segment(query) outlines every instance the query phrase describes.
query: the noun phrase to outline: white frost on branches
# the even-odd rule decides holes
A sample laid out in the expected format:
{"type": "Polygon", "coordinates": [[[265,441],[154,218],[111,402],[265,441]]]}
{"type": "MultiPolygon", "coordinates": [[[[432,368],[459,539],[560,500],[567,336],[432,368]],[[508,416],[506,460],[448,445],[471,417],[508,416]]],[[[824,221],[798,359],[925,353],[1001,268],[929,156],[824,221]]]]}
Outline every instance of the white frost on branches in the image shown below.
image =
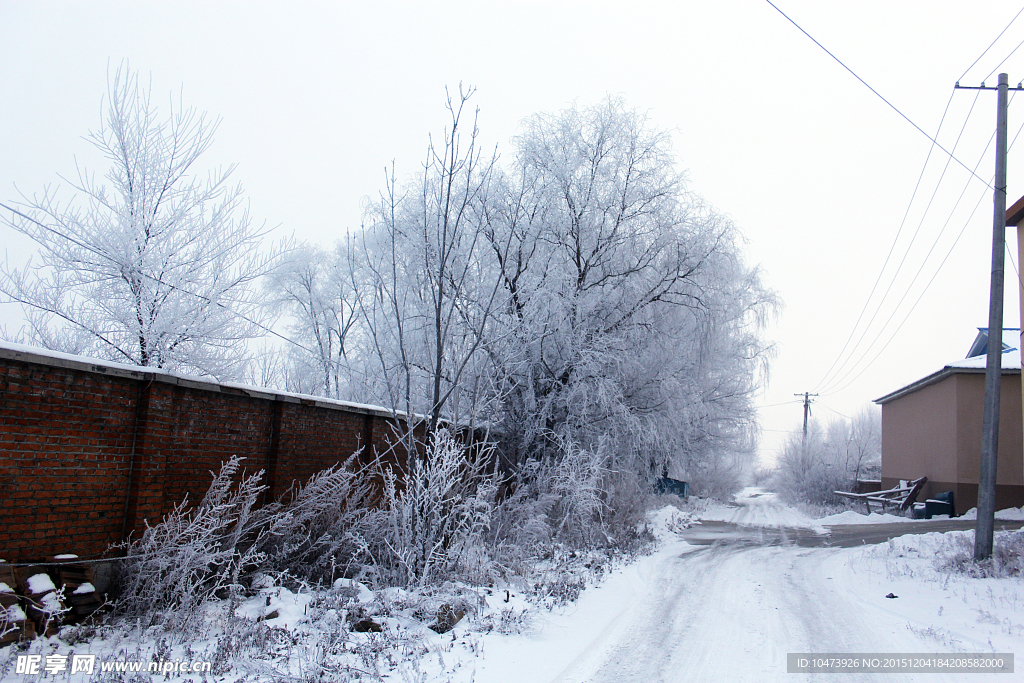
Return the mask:
{"type": "Polygon", "coordinates": [[[0,265],[0,291],[24,306],[28,320],[27,340],[42,347],[139,365],[165,368],[229,379],[236,377],[244,361],[246,340],[259,335],[265,310],[251,285],[267,271],[270,259],[259,250],[265,232],[252,226],[239,186],[228,185],[233,166],[211,172],[204,180],[197,176],[196,161],[210,146],[219,122],[178,103],[166,118],[161,117],[147,89],[139,87],[138,76],[122,66],[109,85],[106,119],[87,139],[111,164],[101,182],[94,174],[79,168],[77,180],[66,180],[77,196],[62,202],[52,187],[12,207],[3,221],[40,245],[40,260],[18,269],[0,265]]]}

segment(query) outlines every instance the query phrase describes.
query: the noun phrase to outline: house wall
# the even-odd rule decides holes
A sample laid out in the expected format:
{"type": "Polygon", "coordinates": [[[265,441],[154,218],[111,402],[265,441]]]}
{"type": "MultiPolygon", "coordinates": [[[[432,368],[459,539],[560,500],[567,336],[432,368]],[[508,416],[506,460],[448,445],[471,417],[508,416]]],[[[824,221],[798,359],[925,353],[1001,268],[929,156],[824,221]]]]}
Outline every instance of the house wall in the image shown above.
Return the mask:
{"type": "MultiPolygon", "coordinates": [[[[901,479],[912,480],[926,475],[930,481],[957,481],[957,451],[956,385],[950,377],[882,405],[882,489],[891,488],[901,479]]],[[[925,494],[931,495],[932,491],[926,488],[925,494]]]]}
{"type": "MultiPolygon", "coordinates": [[[[955,481],[957,485],[956,492],[958,511],[965,511],[976,506],[981,457],[981,446],[984,418],[984,373],[966,374],[954,375],[957,385],[958,442],[958,477],[955,481]],[[959,498],[965,499],[962,506],[959,498]]],[[[1021,420],[1022,413],[1020,375],[1003,375],[1000,392],[1000,416],[998,440],[996,501],[996,510],[1024,505],[1024,462],[1021,420]]]]}
{"type": "MultiPolygon", "coordinates": [[[[954,490],[958,515],[976,506],[983,418],[984,373],[955,373],[935,383],[885,403],[882,407],[882,488],[897,486],[899,480],[927,476],[929,481],[917,500],[922,501],[942,491],[954,490]]],[[[1022,455],[1021,402],[1020,375],[1002,376],[997,485],[997,509],[1024,505],[1024,459],[1022,455]]]]}
{"type": "Polygon", "coordinates": [[[265,470],[266,500],[274,500],[297,482],[346,459],[365,443],[373,446],[363,454],[386,453],[385,462],[402,464],[391,445],[394,424],[386,410],[237,387],[67,358],[56,358],[0,347],[0,557],[10,562],[38,560],[57,553],[74,553],[84,557],[96,556],[129,533],[141,534],[147,521],[154,524],[186,497],[194,503],[202,499],[216,470],[233,455],[243,456],[247,471],[265,470]]]}

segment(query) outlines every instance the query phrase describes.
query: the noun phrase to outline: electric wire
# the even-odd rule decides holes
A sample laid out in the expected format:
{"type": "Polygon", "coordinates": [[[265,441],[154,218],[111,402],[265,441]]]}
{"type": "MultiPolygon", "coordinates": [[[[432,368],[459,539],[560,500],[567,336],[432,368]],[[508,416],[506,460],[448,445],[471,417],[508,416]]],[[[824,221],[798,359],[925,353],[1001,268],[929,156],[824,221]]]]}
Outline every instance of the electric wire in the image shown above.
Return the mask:
{"type": "MultiPolygon", "coordinates": [[[[922,299],[955,249],[957,244],[963,235],[981,204],[988,193],[983,192],[960,232],[936,270],[910,309],[884,345],[868,364],[863,367],[859,373],[839,388],[833,390],[823,394],[825,396],[835,395],[843,391],[854,383],[880,356],[894,339],[922,299]]],[[[1015,135],[1009,147],[1012,147],[1024,128],[1023,123],[1015,135]]]]}
{"type": "Polygon", "coordinates": [[[788,401],[761,406],[756,406],[755,409],[762,409],[783,406],[785,406],[802,403],[804,401],[797,399],[788,401]]]}
{"type": "MultiPolygon", "coordinates": [[[[906,300],[939,243],[971,183],[968,179],[942,227],[938,233],[916,272],[901,297],[884,323],[867,348],[844,375],[835,377],[821,389],[824,394],[845,380],[869,354],[874,346],[878,343],[906,300]]],[[[995,131],[993,131],[975,166],[976,170],[980,165],[995,137],[995,131]]],[[[977,210],[977,205],[971,215],[977,210]]]]}
{"type": "Polygon", "coordinates": [[[1019,48],[1024,45],[1024,41],[1021,41],[1005,58],[990,71],[983,81],[987,81],[1004,64],[1019,48]]]}
{"type": "MultiPolygon", "coordinates": [[[[899,264],[868,322],[865,326],[846,359],[836,370],[836,367],[852,341],[882,279],[904,228],[931,158],[935,145],[931,145],[895,237],[874,284],[843,347],[828,370],[816,386],[814,392],[826,385],[833,379],[832,372],[840,373],[856,352],[880,311],[907,259],[948,168],[950,163],[948,159],[917,228],[906,248],[899,264]]],[[[958,146],[982,91],[976,91],[975,97],[953,148],[958,146]]],[[[940,133],[956,90],[952,90],[936,132],[936,138],[940,133]]]]}
{"type": "MultiPolygon", "coordinates": [[[[988,52],[1005,33],[1021,14],[1024,13],[1024,8],[1023,6],[1004,28],[981,54],[965,71],[958,80],[958,81],[962,80],[967,74],[988,52]]],[[[1000,66],[1007,60],[1005,59],[1000,64],[1000,66]]],[[[982,80],[985,80],[991,76],[991,72],[987,78],[982,80]]],[[[999,69],[998,65],[995,69],[999,69]]]]}
{"type": "MultiPolygon", "coordinates": [[[[915,241],[918,233],[942,182],[941,176],[934,190],[932,196],[919,224],[918,229],[908,245],[901,261],[895,272],[885,293],[878,302],[870,321],[865,326],[849,354],[837,370],[836,367],[843,358],[858,329],[883,277],[891,259],[919,190],[925,172],[930,161],[933,150],[937,143],[933,140],[916,183],[906,210],[895,237],[880,271],[850,333],[841,350],[814,389],[816,391],[823,387],[834,386],[833,382],[836,378],[833,374],[839,375],[856,352],[878,314],[881,310],[895,281],[898,276],[915,241]]],[[[985,56],[1021,15],[1024,11],[1023,6],[999,33],[962,74],[958,81],[962,80],[985,56]]],[[[955,94],[955,88],[951,93],[945,107],[934,137],[938,138],[940,134],[948,113],[950,105],[955,94]]],[[[966,127],[981,91],[978,91],[962,128],[953,147],[954,152],[966,127]]],[[[788,19],[824,50],[825,48],[787,16],[779,10],[788,19]]],[[[1015,52],[1016,48],[995,68],[997,69],[1015,52]]],[[[826,50],[836,61],[840,61],[827,50],[826,50]]],[[[779,8],[773,5],[777,11],[779,8]]],[[[946,172],[944,168],[943,177],[946,172]]]]}
{"type": "Polygon", "coordinates": [[[947,150],[898,108],[876,90],[841,60],[779,8],[770,0],[765,0],[769,4],[794,26],[817,45],[873,93],[924,136],[961,166],[989,188],[993,189],[985,179],[977,175],[965,164],[947,150]]]}
{"type": "Polygon", "coordinates": [[[843,418],[852,422],[853,418],[850,417],[819,401],[817,405],[826,409],[830,411],[843,418]]]}

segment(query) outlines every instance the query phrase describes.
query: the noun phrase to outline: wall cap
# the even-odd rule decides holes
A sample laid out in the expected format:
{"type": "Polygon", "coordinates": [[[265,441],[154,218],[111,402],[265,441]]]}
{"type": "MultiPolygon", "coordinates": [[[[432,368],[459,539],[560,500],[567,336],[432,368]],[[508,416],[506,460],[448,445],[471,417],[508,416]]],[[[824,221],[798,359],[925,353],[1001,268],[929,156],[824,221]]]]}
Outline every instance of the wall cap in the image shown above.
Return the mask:
{"type": "Polygon", "coordinates": [[[0,358],[19,362],[78,371],[105,377],[114,377],[140,381],[152,381],[200,390],[287,403],[309,405],[320,408],[366,414],[390,419],[406,416],[402,410],[394,412],[383,407],[316,396],[256,387],[234,382],[219,382],[213,379],[179,374],[160,368],[136,366],[71,354],[4,341],[0,341],[0,358]]]}

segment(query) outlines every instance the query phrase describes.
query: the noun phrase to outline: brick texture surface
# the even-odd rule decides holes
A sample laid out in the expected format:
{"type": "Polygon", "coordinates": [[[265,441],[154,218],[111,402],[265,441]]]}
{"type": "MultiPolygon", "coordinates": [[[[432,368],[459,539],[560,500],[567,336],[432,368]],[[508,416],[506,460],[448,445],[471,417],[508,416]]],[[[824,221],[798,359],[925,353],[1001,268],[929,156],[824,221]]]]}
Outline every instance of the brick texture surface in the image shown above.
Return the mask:
{"type": "Polygon", "coordinates": [[[201,500],[220,464],[235,454],[244,457],[246,471],[263,470],[268,500],[276,499],[298,481],[345,460],[363,446],[363,457],[383,452],[387,461],[401,464],[392,447],[394,427],[386,412],[336,402],[305,400],[293,396],[156,374],[106,367],[85,359],[75,362],[0,348],[0,558],[11,562],[35,561],[58,553],[75,553],[83,557],[99,556],[113,543],[158,521],[186,496],[192,504],[201,500]]]}

